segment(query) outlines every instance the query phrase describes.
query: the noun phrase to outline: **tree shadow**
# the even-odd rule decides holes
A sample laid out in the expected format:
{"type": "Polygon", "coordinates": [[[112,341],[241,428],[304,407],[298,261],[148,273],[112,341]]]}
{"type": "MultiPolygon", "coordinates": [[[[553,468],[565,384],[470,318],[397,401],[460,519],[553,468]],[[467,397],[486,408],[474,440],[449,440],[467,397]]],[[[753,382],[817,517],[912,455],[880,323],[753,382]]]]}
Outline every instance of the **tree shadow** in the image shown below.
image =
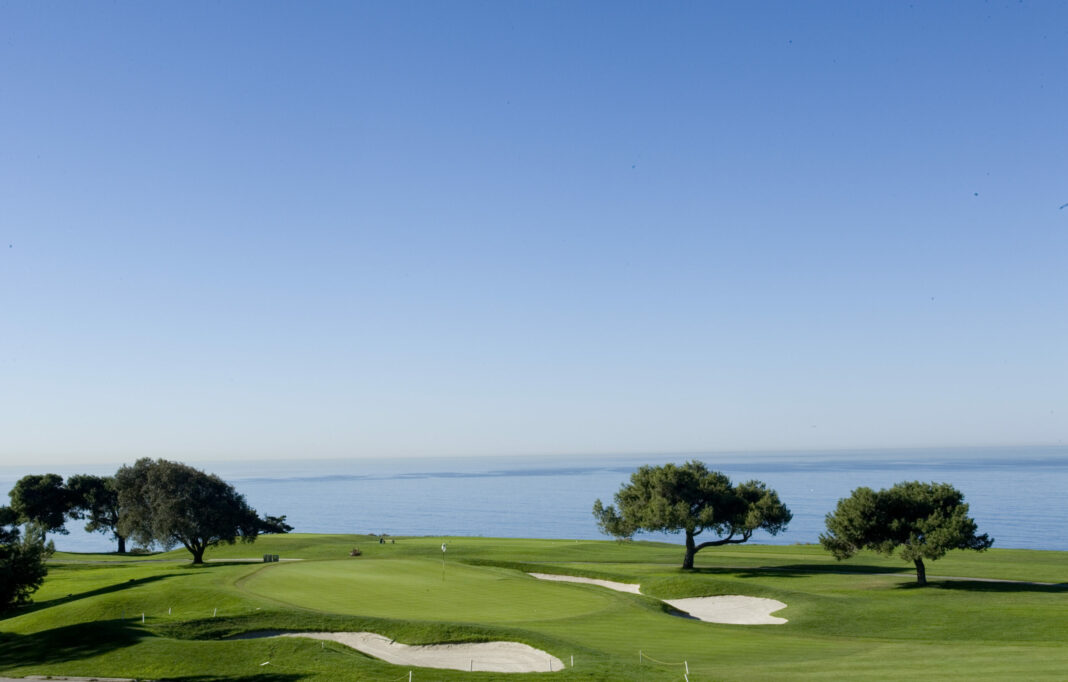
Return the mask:
{"type": "Polygon", "coordinates": [[[928,585],[922,586],[913,581],[898,586],[897,589],[939,589],[972,592],[1007,593],[1063,593],[1068,592],[1068,583],[1051,584],[1050,585],[1024,582],[996,582],[972,579],[944,579],[928,577],[928,585]]]}
{"type": "Polygon", "coordinates": [[[796,565],[761,566],[751,567],[703,567],[682,571],[687,574],[730,575],[735,577],[748,578],[767,577],[771,576],[780,577],[810,577],[816,575],[891,575],[899,572],[892,568],[883,566],[856,564],[839,566],[835,565],[817,565],[800,564],[796,565]]]}
{"type": "Polygon", "coordinates": [[[281,565],[279,564],[269,564],[265,562],[258,561],[242,561],[236,560],[232,561],[218,560],[205,561],[200,564],[194,564],[190,558],[187,563],[180,564],[178,568],[189,570],[203,570],[211,568],[223,567],[244,566],[248,567],[265,565],[281,565]]]}
{"type": "Polygon", "coordinates": [[[185,577],[178,574],[169,574],[167,575],[158,575],[135,579],[130,579],[126,582],[118,583],[88,591],[42,601],[34,601],[29,604],[6,611],[0,617],[0,621],[16,616],[34,612],[43,609],[74,602],[83,599],[117,592],[166,579],[172,577],[185,577]]]}
{"type": "Polygon", "coordinates": [[[1009,581],[1001,582],[976,578],[949,578],[928,576],[928,586],[923,586],[916,584],[915,575],[906,565],[897,570],[892,567],[860,564],[844,565],[791,565],[748,567],[702,567],[683,572],[687,574],[726,575],[736,578],[796,577],[811,577],[817,575],[878,575],[901,578],[904,582],[894,587],[898,589],[922,589],[926,587],[975,592],[1026,592],[1061,593],[1068,592],[1068,583],[1049,584],[1021,581],[1017,582],[1009,581]]]}
{"type": "Polygon", "coordinates": [[[0,669],[79,660],[106,653],[133,645],[148,635],[143,629],[122,621],[96,621],[57,628],[27,635],[11,633],[0,633],[0,669]]]}

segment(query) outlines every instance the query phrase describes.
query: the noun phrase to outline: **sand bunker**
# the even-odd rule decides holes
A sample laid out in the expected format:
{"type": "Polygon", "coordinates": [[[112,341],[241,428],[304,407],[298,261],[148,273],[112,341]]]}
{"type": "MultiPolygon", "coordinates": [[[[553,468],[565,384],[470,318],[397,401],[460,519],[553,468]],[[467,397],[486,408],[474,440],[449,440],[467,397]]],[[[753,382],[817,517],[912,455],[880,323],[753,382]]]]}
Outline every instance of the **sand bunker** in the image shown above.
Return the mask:
{"type": "Polygon", "coordinates": [[[592,584],[618,591],[636,594],[640,594],[640,584],[625,583],[607,580],[555,574],[535,573],[528,573],[533,577],[544,580],[592,584]]]}
{"type": "Polygon", "coordinates": [[[787,619],[768,615],[785,607],[788,605],[778,600],[737,595],[719,595],[721,596],[700,597],[668,600],[664,600],[665,603],[702,621],[725,624],[757,625],[762,624],[782,624],[788,622],[787,619]]]}
{"type": "MultiPolygon", "coordinates": [[[[771,616],[770,613],[786,608],[787,604],[774,599],[751,597],[739,595],[723,595],[719,596],[687,598],[663,601],[678,610],[698,620],[723,624],[782,624],[788,622],[785,618],[771,616]]],[[[529,573],[533,577],[546,580],[592,584],[623,592],[641,594],[640,585],[613,581],[555,574],[529,573]]]]}
{"type": "Polygon", "coordinates": [[[418,645],[406,645],[377,634],[368,632],[337,633],[333,632],[311,632],[293,633],[279,633],[273,636],[300,637],[337,642],[396,665],[469,671],[482,671],[508,673],[547,672],[563,670],[565,664],[561,660],[545,652],[522,643],[501,641],[497,642],[418,645]]]}

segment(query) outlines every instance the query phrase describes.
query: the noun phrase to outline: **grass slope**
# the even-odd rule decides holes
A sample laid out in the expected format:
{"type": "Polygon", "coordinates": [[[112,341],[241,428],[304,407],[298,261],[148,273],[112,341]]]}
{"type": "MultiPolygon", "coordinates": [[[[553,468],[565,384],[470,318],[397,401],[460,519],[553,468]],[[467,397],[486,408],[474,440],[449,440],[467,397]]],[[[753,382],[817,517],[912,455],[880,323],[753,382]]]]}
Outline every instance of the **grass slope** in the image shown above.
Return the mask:
{"type": "MultiPolygon", "coordinates": [[[[389,665],[336,644],[290,639],[225,640],[229,635],[258,630],[372,630],[408,643],[515,640],[541,648],[576,666],[553,674],[553,679],[681,679],[687,661],[691,680],[892,679],[913,676],[942,679],[1062,678],[1068,663],[1068,591],[1068,562],[1064,553],[1011,550],[953,554],[929,566],[930,574],[1063,583],[1055,586],[934,579],[930,588],[917,589],[905,563],[867,554],[839,563],[814,546],[739,546],[699,553],[697,571],[680,571],[681,548],[666,544],[472,538],[450,538],[443,572],[439,538],[398,538],[396,544],[381,544],[370,536],[304,535],[265,536],[255,544],[214,549],[206,566],[192,568],[184,551],[137,557],[59,553],[33,603],[0,619],[0,673],[7,675],[84,675],[195,680],[256,678],[266,680],[407,679],[408,668],[389,665]],[[737,593],[775,598],[789,605],[777,614],[790,620],[783,626],[728,626],[671,617],[657,599],[737,593]],[[646,596],[622,594],[592,586],[538,581],[524,574],[529,570],[585,575],[641,583],[646,596]],[[269,552],[304,561],[266,564],[237,561],[269,552]],[[355,545],[363,551],[360,557],[347,556],[355,545]]],[[[525,676],[415,669],[413,679],[517,679],[525,676]]]]}

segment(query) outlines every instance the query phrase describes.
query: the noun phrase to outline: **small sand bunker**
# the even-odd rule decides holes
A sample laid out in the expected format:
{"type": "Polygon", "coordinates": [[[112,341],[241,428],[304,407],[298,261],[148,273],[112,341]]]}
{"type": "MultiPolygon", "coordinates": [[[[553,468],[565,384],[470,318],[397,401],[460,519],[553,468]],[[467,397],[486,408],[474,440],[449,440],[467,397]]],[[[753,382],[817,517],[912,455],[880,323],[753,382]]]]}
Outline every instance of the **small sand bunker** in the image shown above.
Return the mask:
{"type": "Polygon", "coordinates": [[[784,603],[778,600],[737,595],[716,596],[664,600],[665,603],[702,621],[724,624],[754,625],[763,624],[785,624],[787,619],[769,615],[788,606],[784,603]]]}
{"type": "Polygon", "coordinates": [[[583,583],[596,585],[618,591],[636,594],[640,594],[640,584],[625,583],[607,580],[565,575],[538,573],[528,573],[533,577],[544,580],[566,582],[583,583]]]}
{"type": "MultiPolygon", "coordinates": [[[[788,619],[772,616],[769,614],[788,606],[779,600],[736,595],[722,595],[718,596],[664,600],[664,602],[694,618],[703,621],[724,624],[784,624],[788,619]]],[[[641,595],[640,585],[613,581],[555,574],[529,573],[533,577],[545,580],[593,584],[619,591],[641,595]]]]}
{"type": "Polygon", "coordinates": [[[393,664],[416,667],[509,673],[547,672],[564,670],[564,665],[561,660],[545,652],[522,643],[501,641],[497,642],[418,645],[407,645],[393,641],[386,637],[371,632],[303,632],[299,633],[280,633],[275,636],[312,638],[337,642],[393,664]]]}

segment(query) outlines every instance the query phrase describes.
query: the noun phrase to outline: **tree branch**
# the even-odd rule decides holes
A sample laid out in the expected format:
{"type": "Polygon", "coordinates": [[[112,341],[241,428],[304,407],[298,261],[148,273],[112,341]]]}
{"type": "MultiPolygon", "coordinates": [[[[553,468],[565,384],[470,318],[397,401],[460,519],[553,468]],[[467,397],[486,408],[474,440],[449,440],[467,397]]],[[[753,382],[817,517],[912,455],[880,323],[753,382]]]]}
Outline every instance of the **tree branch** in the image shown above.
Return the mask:
{"type": "Polygon", "coordinates": [[[746,538],[734,539],[734,533],[732,530],[731,534],[724,538],[716,540],[707,541],[698,545],[695,549],[695,551],[699,551],[704,548],[709,547],[720,546],[728,544],[737,544],[745,542],[746,538]]]}

